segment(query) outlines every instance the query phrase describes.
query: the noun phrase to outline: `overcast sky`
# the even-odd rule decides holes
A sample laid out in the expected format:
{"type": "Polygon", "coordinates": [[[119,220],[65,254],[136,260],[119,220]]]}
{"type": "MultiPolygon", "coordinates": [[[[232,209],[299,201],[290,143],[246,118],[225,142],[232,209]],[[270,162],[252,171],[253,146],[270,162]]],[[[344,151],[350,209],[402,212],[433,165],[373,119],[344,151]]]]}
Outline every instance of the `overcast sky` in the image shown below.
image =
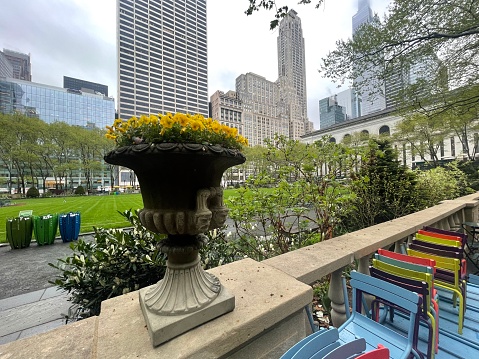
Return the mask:
{"type": "MultiPolygon", "coordinates": [[[[117,97],[116,62],[116,0],[1,0],[0,47],[31,54],[33,82],[63,87],[63,75],[109,85],[109,96],[117,97]]],[[[277,30],[269,31],[269,21],[273,19],[273,11],[260,11],[249,17],[244,14],[249,0],[207,0],[208,64],[209,96],[217,90],[227,91],[235,89],[235,79],[241,74],[253,72],[271,81],[277,80],[277,30]]],[[[286,4],[296,10],[301,20],[305,40],[308,105],[308,116],[314,123],[315,129],[319,129],[318,100],[346,88],[339,89],[327,79],[323,79],[317,71],[322,57],[335,48],[335,41],[351,37],[352,17],[357,11],[357,0],[327,0],[318,10],[312,5],[297,5],[297,1],[277,1],[281,4],[286,4]]],[[[369,0],[373,11],[383,15],[390,0],[369,0]]]]}

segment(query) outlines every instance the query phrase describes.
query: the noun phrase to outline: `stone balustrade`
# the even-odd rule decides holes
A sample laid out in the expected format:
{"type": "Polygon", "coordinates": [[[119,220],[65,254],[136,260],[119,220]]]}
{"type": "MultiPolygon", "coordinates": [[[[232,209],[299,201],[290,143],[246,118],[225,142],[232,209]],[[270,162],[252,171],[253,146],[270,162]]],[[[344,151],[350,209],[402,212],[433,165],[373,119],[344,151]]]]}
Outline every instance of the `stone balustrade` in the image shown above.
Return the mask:
{"type": "Polygon", "coordinates": [[[359,272],[368,273],[369,258],[379,248],[397,247],[424,226],[429,225],[444,229],[458,229],[463,221],[478,222],[479,192],[458,199],[445,201],[438,205],[404,217],[341,236],[260,262],[246,259],[210,270],[236,296],[235,310],[154,348],[151,344],[138,299],[138,291],[103,302],[100,316],[67,325],[46,333],[0,346],[0,358],[115,358],[278,358],[292,345],[310,333],[310,327],[304,307],[312,302],[311,284],[331,273],[329,296],[332,302],[332,318],[334,326],[339,326],[346,319],[341,278],[343,269],[357,259],[359,272]]]}

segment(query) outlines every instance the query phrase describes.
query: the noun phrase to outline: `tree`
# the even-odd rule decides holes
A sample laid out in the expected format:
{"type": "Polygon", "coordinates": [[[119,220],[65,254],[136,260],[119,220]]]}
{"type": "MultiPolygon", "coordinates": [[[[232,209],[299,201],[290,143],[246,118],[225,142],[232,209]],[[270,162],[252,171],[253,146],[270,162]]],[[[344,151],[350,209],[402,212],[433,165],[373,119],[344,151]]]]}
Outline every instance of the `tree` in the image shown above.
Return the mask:
{"type": "MultiPolygon", "coordinates": [[[[405,100],[401,103],[418,110],[427,111],[447,110],[451,108],[466,108],[477,105],[479,98],[479,54],[476,50],[479,46],[479,3],[475,0],[393,0],[386,15],[381,19],[376,15],[373,22],[361,26],[352,39],[337,41],[335,50],[331,51],[322,61],[321,71],[323,76],[337,82],[355,81],[365,73],[370,75],[362,77],[363,83],[356,82],[356,87],[380,90],[387,79],[396,76],[402,71],[408,71],[432,59],[439,60],[436,67],[426,66],[420,70],[422,78],[430,80],[418,81],[406,87],[400,96],[405,100]],[[447,80],[453,91],[449,91],[444,87],[446,79],[444,69],[447,69],[447,80]],[[430,81],[433,76],[436,81],[430,81]]],[[[280,19],[287,14],[288,7],[277,5],[276,0],[249,0],[248,15],[262,8],[275,11],[275,20],[271,22],[271,28],[277,27],[280,19]]],[[[310,4],[312,0],[299,1],[300,4],[310,4]]],[[[325,1],[318,0],[316,7],[325,1]]]]}
{"type": "Polygon", "coordinates": [[[444,143],[444,140],[450,131],[444,126],[444,116],[439,115],[435,116],[428,116],[417,112],[406,115],[404,119],[397,124],[394,138],[400,143],[407,144],[410,149],[412,155],[419,155],[421,159],[429,163],[435,168],[439,165],[440,156],[438,156],[438,151],[444,143]]]}
{"type": "Polygon", "coordinates": [[[406,87],[400,95],[403,99],[401,105],[425,112],[430,111],[445,110],[456,106],[463,107],[475,104],[479,98],[478,73],[479,56],[475,50],[479,44],[479,19],[477,15],[479,11],[479,4],[474,0],[446,0],[442,1],[428,0],[394,0],[391,4],[387,15],[381,20],[376,16],[374,21],[361,27],[352,39],[338,41],[336,49],[330,52],[323,62],[321,70],[324,76],[337,80],[354,80],[367,71],[372,75],[364,79],[365,84],[356,84],[361,87],[371,82],[370,88],[380,89],[380,85],[397,74],[398,70],[410,70],[434,58],[438,59],[437,66],[426,65],[419,70],[418,78],[429,79],[415,82],[406,87]],[[447,69],[448,83],[455,91],[448,91],[444,86],[445,78],[443,68],[447,69]]]}
{"type": "Polygon", "coordinates": [[[397,155],[387,139],[372,139],[369,144],[368,152],[364,157],[359,173],[352,176],[353,180],[349,188],[356,195],[353,203],[355,207],[354,213],[348,219],[350,226],[349,230],[353,230],[367,227],[409,214],[419,209],[416,175],[397,161],[397,155]]]}
{"type": "Polygon", "coordinates": [[[281,137],[267,142],[267,151],[264,157],[265,163],[264,171],[248,179],[246,188],[239,190],[237,197],[229,198],[230,216],[235,224],[240,253],[259,260],[283,253],[315,242],[332,238],[342,216],[348,211],[350,198],[337,178],[345,173],[345,169],[355,168],[351,161],[355,156],[349,156],[348,150],[341,145],[331,142],[327,138],[308,145],[281,137]]]}
{"type": "MultiPolygon", "coordinates": [[[[248,15],[252,15],[255,11],[259,11],[262,7],[267,10],[272,10],[274,7],[275,13],[275,19],[270,22],[270,29],[272,30],[278,26],[281,19],[285,17],[289,11],[289,7],[285,5],[281,6],[277,6],[276,0],[249,0],[249,4],[248,8],[244,13],[248,15]]],[[[313,1],[309,0],[299,0],[297,4],[309,4],[313,1]]],[[[320,5],[325,0],[318,0],[316,6],[317,9],[320,5]]]]}

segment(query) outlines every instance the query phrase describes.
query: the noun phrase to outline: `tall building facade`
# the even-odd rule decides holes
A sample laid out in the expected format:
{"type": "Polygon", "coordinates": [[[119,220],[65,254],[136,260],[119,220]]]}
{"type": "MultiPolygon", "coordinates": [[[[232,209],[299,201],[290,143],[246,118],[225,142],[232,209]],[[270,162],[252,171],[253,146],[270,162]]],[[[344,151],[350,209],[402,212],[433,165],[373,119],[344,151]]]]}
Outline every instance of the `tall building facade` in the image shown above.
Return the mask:
{"type": "Polygon", "coordinates": [[[281,135],[289,137],[289,121],[278,115],[278,90],[277,83],[269,81],[265,78],[259,75],[252,73],[245,73],[236,78],[236,92],[239,100],[242,102],[244,131],[243,135],[248,139],[250,146],[265,145],[264,140],[274,138],[275,134],[281,135]]]}
{"type": "Polygon", "coordinates": [[[4,48],[3,53],[5,57],[11,64],[13,68],[13,78],[28,81],[32,81],[31,69],[30,54],[26,54],[10,50],[4,48]]]}
{"type": "MultiPolygon", "coordinates": [[[[385,93],[384,85],[378,90],[377,86],[373,83],[368,83],[374,75],[374,71],[366,71],[359,76],[355,81],[361,104],[361,112],[358,116],[362,116],[382,110],[386,108],[386,101],[384,93],[385,93]]],[[[373,19],[373,13],[368,0],[358,0],[358,12],[353,16],[352,21],[353,37],[360,27],[364,24],[371,22],[373,19]]]]}
{"type": "Polygon", "coordinates": [[[101,94],[108,97],[108,86],[101,84],[88,81],[64,76],[63,79],[63,88],[79,90],[84,92],[88,92],[92,93],[101,94]]]}
{"type": "Polygon", "coordinates": [[[0,78],[0,113],[10,114],[14,112],[19,112],[31,117],[36,117],[48,123],[59,121],[65,122],[71,125],[79,126],[89,128],[97,127],[103,129],[113,122],[115,114],[115,106],[114,99],[101,95],[86,93],[76,90],[67,89],[26,81],[9,78],[0,78]]]}
{"type": "Polygon", "coordinates": [[[369,3],[369,0],[358,0],[358,10],[356,14],[352,16],[352,28],[353,34],[358,30],[361,25],[371,22],[373,18],[373,13],[369,3]]]}
{"type": "Polygon", "coordinates": [[[385,85],[386,103],[387,107],[394,107],[401,106],[401,102],[411,97],[433,96],[438,91],[447,91],[448,87],[447,70],[436,55],[431,55],[427,56],[422,56],[420,60],[401,66],[396,66],[393,72],[386,78],[385,85]],[[414,90],[408,86],[416,84],[414,90]],[[418,85],[419,81],[423,84],[418,85]]]}
{"type": "Polygon", "coordinates": [[[343,122],[345,121],[347,117],[345,113],[345,108],[339,105],[337,100],[337,96],[330,96],[319,101],[320,123],[320,129],[324,129],[343,122]]]}
{"type": "Polygon", "coordinates": [[[303,135],[313,130],[313,124],[308,120],[307,113],[306,69],[305,60],[305,45],[302,31],[301,20],[297,15],[296,11],[290,10],[280,23],[279,28],[279,34],[277,40],[278,62],[278,84],[279,92],[278,104],[279,116],[288,122],[289,128],[289,138],[297,140],[303,135]]]}
{"type": "Polygon", "coordinates": [[[210,97],[211,107],[211,117],[223,124],[233,128],[237,128],[240,135],[244,135],[242,116],[243,112],[243,103],[238,97],[236,91],[228,91],[225,93],[218,90],[210,97]]]}
{"type": "Polygon", "coordinates": [[[208,108],[206,0],[164,0],[160,1],[148,0],[118,0],[117,5],[118,93],[118,108],[119,116],[124,118],[149,113],[165,113],[169,112],[196,113],[208,116],[208,108]]]}
{"type": "Polygon", "coordinates": [[[353,88],[349,88],[336,94],[336,100],[338,104],[344,108],[346,116],[346,120],[353,119],[359,117],[361,112],[361,103],[359,97],[357,93],[353,88]]]}
{"type": "Polygon", "coordinates": [[[13,78],[13,68],[12,64],[11,64],[3,53],[4,52],[0,51],[0,77],[6,77],[13,78]]]}

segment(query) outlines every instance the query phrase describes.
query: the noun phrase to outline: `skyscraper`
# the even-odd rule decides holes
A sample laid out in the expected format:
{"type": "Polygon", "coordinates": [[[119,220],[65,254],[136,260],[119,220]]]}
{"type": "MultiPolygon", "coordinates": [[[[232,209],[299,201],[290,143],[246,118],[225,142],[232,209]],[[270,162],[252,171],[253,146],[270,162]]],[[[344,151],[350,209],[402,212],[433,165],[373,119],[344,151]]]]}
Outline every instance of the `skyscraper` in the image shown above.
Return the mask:
{"type": "Polygon", "coordinates": [[[211,118],[216,120],[230,127],[238,129],[238,133],[243,136],[243,123],[242,119],[243,107],[242,101],[238,99],[238,97],[235,91],[228,91],[225,93],[218,90],[210,97],[211,101],[211,118]]]}
{"type": "Polygon", "coordinates": [[[337,99],[337,95],[331,96],[323,99],[319,101],[320,123],[320,129],[322,129],[333,126],[333,125],[344,122],[346,119],[345,108],[339,105],[337,99]]]}
{"type": "Polygon", "coordinates": [[[63,80],[63,88],[70,89],[74,89],[86,92],[101,94],[108,97],[108,86],[101,84],[88,81],[69,77],[64,75],[63,80]]]}
{"type": "Polygon", "coordinates": [[[351,119],[359,117],[361,112],[361,108],[359,98],[356,92],[353,88],[350,88],[335,94],[338,105],[342,106],[345,110],[346,120],[351,119]]]}
{"type": "Polygon", "coordinates": [[[297,15],[296,11],[290,10],[280,23],[279,28],[279,34],[277,39],[278,59],[278,75],[279,97],[278,105],[280,117],[288,122],[289,126],[289,138],[296,139],[313,129],[313,124],[308,120],[307,113],[306,69],[305,60],[305,46],[302,31],[301,20],[297,15]]]}
{"type": "Polygon", "coordinates": [[[248,140],[250,146],[265,145],[264,139],[272,139],[277,134],[289,137],[289,126],[288,121],[278,116],[277,102],[278,90],[277,83],[268,80],[262,76],[250,72],[243,74],[236,78],[236,91],[238,98],[243,103],[243,118],[244,130],[243,134],[248,140]]]}
{"type": "Polygon", "coordinates": [[[358,0],[358,9],[357,13],[353,16],[352,21],[352,28],[353,34],[355,33],[362,24],[371,22],[373,18],[373,13],[371,8],[370,7],[369,0],[358,0]]]}
{"type": "Polygon", "coordinates": [[[197,113],[208,116],[207,48],[206,9],[206,0],[165,0],[161,1],[145,0],[118,0],[117,15],[118,20],[117,31],[118,62],[118,108],[119,116],[125,118],[135,115],[172,112],[197,113]]]}
{"type": "Polygon", "coordinates": [[[12,65],[5,56],[1,50],[0,53],[0,77],[13,77],[13,67],[12,65]]]}
{"type": "MultiPolygon", "coordinates": [[[[378,89],[374,81],[370,82],[370,81],[374,75],[374,71],[366,71],[359,76],[355,81],[361,101],[361,111],[360,116],[362,116],[385,109],[386,105],[384,85],[378,89]]],[[[372,9],[370,7],[369,0],[358,0],[358,12],[353,16],[352,21],[353,36],[363,24],[371,22],[373,19],[372,9]]]]}
{"type": "Polygon", "coordinates": [[[4,48],[3,53],[5,57],[11,64],[13,68],[13,78],[28,81],[32,81],[31,69],[30,54],[26,54],[10,50],[4,48]]]}

